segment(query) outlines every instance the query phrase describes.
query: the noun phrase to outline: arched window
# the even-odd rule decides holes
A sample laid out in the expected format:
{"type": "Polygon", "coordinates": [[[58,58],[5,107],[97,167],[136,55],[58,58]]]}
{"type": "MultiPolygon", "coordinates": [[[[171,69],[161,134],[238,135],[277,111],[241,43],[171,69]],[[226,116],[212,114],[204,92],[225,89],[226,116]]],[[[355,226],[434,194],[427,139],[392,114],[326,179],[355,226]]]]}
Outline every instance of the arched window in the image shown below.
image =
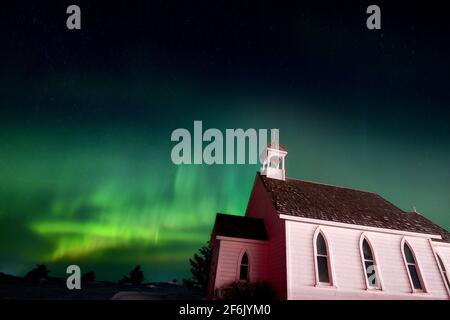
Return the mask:
{"type": "Polygon", "coordinates": [[[249,262],[247,253],[246,252],[242,255],[240,265],[239,271],[240,270],[239,276],[239,280],[246,281],[248,281],[249,273],[249,262]]]}
{"type": "Polygon", "coordinates": [[[329,257],[327,245],[323,233],[319,232],[316,239],[316,258],[317,266],[318,282],[321,283],[331,284],[330,277],[330,270],[329,257]]]}
{"type": "Polygon", "coordinates": [[[408,244],[405,242],[403,246],[404,254],[408,271],[412,285],[415,290],[423,290],[423,285],[421,280],[420,277],[418,266],[415,258],[413,252],[408,244]]]}
{"type": "Polygon", "coordinates": [[[367,239],[365,238],[364,237],[362,244],[363,262],[364,270],[367,282],[368,287],[373,288],[380,288],[380,286],[376,269],[376,264],[374,255],[371,247],[367,239]]]}
{"type": "Polygon", "coordinates": [[[449,274],[448,274],[444,264],[442,260],[438,254],[437,253],[437,257],[438,259],[441,272],[449,290],[450,290],[450,285],[449,274]]]}

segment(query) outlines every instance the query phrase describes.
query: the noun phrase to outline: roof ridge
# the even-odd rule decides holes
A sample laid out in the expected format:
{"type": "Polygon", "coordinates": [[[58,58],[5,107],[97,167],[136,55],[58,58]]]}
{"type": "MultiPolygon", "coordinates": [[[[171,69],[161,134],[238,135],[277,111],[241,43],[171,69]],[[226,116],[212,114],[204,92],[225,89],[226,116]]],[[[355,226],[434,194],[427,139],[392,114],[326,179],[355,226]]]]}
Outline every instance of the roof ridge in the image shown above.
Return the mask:
{"type": "MultiPolygon", "coordinates": [[[[300,179],[296,178],[286,177],[286,180],[296,181],[308,183],[321,185],[333,187],[343,189],[360,192],[373,194],[378,196],[381,197],[379,194],[373,191],[364,190],[353,188],[348,187],[339,185],[337,185],[310,180],[300,179]]],[[[258,172],[256,173],[261,177],[264,176],[258,172]]]]}
{"type": "Polygon", "coordinates": [[[409,213],[409,212],[402,209],[397,206],[379,194],[373,191],[370,191],[352,188],[343,186],[325,183],[316,181],[299,179],[295,178],[286,177],[286,180],[303,182],[317,185],[321,185],[326,186],[353,191],[370,194],[378,197],[384,201],[394,206],[400,210],[405,213],[409,213]]]}
{"type": "Polygon", "coordinates": [[[294,178],[286,177],[286,180],[291,180],[303,182],[308,183],[321,185],[333,187],[343,189],[360,192],[373,194],[381,197],[378,193],[371,191],[364,190],[347,187],[343,186],[325,183],[316,181],[299,179],[294,178]]]}
{"type": "Polygon", "coordinates": [[[286,178],[288,179],[302,182],[320,185],[333,187],[341,189],[345,189],[347,190],[370,194],[378,197],[382,200],[394,206],[398,209],[404,213],[409,213],[408,211],[404,210],[385,198],[385,197],[376,192],[358,189],[347,187],[330,184],[314,181],[297,179],[293,178],[286,178]]]}

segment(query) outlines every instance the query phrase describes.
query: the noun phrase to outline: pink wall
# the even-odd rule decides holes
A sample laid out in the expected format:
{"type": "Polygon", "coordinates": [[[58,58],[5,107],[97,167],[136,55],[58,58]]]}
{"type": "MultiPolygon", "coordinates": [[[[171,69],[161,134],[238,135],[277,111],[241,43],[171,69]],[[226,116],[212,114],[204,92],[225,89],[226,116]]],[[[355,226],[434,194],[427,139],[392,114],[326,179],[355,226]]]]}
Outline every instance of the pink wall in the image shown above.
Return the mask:
{"type": "Polygon", "coordinates": [[[450,243],[433,242],[433,246],[441,258],[448,272],[450,271],[450,243]]]}
{"type": "Polygon", "coordinates": [[[266,229],[270,240],[269,251],[270,258],[268,262],[270,277],[269,281],[276,292],[279,299],[286,299],[287,295],[286,290],[286,251],[285,224],[284,220],[280,219],[276,211],[273,206],[270,193],[267,192],[259,176],[257,174],[255,181],[246,211],[246,216],[252,217],[256,217],[264,219],[266,229]]]}
{"type": "MultiPolygon", "coordinates": [[[[442,261],[444,265],[446,273],[446,275],[442,274],[442,277],[447,277],[450,283],[450,243],[436,242],[431,242],[431,244],[435,250],[436,254],[438,254],[442,261]]],[[[450,297],[450,286],[446,287],[449,297],[450,297]]]]}
{"type": "Polygon", "coordinates": [[[246,251],[249,259],[249,277],[251,282],[267,281],[269,276],[268,269],[266,268],[268,259],[268,242],[241,239],[240,241],[236,240],[220,240],[215,282],[215,288],[230,284],[238,280],[239,280],[239,269],[240,259],[244,251],[246,251]]]}
{"type": "Polygon", "coordinates": [[[364,232],[373,248],[382,281],[383,290],[367,290],[360,252],[360,240],[363,230],[350,229],[332,226],[320,226],[329,242],[329,246],[332,262],[331,266],[335,280],[333,287],[316,287],[315,268],[313,249],[313,235],[319,225],[296,221],[286,221],[287,246],[288,294],[288,299],[428,299],[448,299],[449,296],[438,268],[430,243],[428,239],[410,236],[405,237],[413,249],[417,259],[424,281],[427,293],[411,293],[411,287],[402,254],[401,243],[404,236],[399,234],[392,234],[369,231],[364,232]]]}

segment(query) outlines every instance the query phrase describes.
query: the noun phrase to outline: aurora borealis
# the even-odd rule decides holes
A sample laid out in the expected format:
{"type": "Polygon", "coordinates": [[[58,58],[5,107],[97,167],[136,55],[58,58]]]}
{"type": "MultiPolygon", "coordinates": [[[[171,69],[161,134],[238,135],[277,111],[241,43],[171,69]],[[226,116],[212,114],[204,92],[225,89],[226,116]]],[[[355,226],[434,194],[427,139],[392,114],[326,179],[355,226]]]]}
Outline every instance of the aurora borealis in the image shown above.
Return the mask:
{"type": "Polygon", "coordinates": [[[208,240],[216,212],[243,214],[258,165],[174,165],[170,159],[170,134],[176,127],[192,130],[193,120],[201,120],[207,128],[279,128],[281,143],[290,150],[285,162],[288,176],[377,192],[404,210],[417,210],[436,223],[450,230],[450,68],[449,27],[438,18],[430,27],[420,17],[401,7],[386,7],[382,31],[370,32],[364,29],[364,4],[351,8],[298,4],[291,8],[273,7],[267,2],[249,5],[218,1],[213,7],[201,1],[197,7],[183,1],[170,5],[163,1],[123,3],[107,6],[80,1],[83,18],[82,31],[65,30],[65,4],[34,4],[18,1],[3,8],[0,92],[0,272],[22,275],[38,263],[47,263],[53,275],[63,275],[67,264],[77,264],[85,271],[94,270],[99,279],[116,280],[137,264],[142,265],[147,281],[179,279],[188,275],[188,258],[208,240]]]}

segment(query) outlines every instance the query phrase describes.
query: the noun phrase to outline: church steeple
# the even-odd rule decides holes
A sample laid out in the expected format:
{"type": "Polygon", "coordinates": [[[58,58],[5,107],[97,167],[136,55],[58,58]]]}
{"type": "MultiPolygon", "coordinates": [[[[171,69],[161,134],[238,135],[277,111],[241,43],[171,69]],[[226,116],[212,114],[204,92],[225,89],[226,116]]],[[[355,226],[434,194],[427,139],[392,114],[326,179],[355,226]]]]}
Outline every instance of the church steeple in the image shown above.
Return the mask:
{"type": "Polygon", "coordinates": [[[280,144],[276,141],[272,141],[263,151],[261,157],[263,163],[261,169],[261,174],[274,179],[282,180],[284,181],[286,177],[285,174],[285,157],[288,153],[287,149],[280,144]]]}

